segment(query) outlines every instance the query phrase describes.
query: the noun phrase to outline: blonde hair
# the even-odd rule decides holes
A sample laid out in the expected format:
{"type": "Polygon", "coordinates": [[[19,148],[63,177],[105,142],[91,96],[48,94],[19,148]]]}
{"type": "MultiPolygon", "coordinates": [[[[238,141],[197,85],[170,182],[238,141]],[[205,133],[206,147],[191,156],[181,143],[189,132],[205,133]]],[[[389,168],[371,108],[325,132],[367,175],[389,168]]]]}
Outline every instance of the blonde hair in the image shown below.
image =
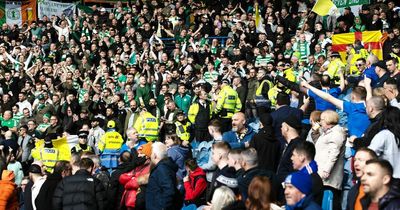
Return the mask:
{"type": "Polygon", "coordinates": [[[234,202],[235,200],[235,195],[231,189],[225,186],[220,186],[222,187],[217,188],[214,193],[211,201],[212,205],[211,210],[220,210],[225,207],[234,202]]]}
{"type": "Polygon", "coordinates": [[[339,116],[335,111],[331,110],[327,110],[321,113],[321,119],[323,118],[322,116],[324,116],[324,120],[326,124],[330,125],[334,125],[338,124],[339,120],[339,116]]]}

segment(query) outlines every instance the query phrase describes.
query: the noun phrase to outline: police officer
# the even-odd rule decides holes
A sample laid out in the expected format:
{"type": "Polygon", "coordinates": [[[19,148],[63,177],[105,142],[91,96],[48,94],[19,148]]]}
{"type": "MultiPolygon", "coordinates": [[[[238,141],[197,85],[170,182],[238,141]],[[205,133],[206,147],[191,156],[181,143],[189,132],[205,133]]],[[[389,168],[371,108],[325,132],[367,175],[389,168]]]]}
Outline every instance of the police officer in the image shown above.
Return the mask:
{"type": "Polygon", "coordinates": [[[183,147],[184,146],[188,146],[191,135],[190,134],[190,129],[191,123],[186,119],[185,114],[184,112],[180,110],[177,114],[177,120],[175,123],[176,129],[176,133],[182,142],[183,147]]]}
{"type": "Polygon", "coordinates": [[[138,131],[139,139],[145,139],[148,141],[154,141],[158,139],[158,132],[159,126],[157,118],[155,117],[144,108],[141,112],[139,117],[136,121],[134,125],[134,128],[138,131]]]}
{"type": "Polygon", "coordinates": [[[208,99],[208,95],[206,91],[202,90],[201,90],[198,96],[199,97],[197,102],[195,102],[190,106],[188,116],[189,121],[193,124],[194,130],[194,137],[196,141],[207,141],[211,140],[211,136],[209,135],[208,128],[209,123],[212,117],[212,106],[209,100],[206,99],[208,99]]]}
{"type": "Polygon", "coordinates": [[[101,162],[104,167],[110,170],[117,167],[118,165],[118,160],[120,152],[119,151],[124,141],[120,133],[118,133],[115,129],[115,122],[114,120],[110,120],[107,124],[107,130],[105,134],[101,137],[98,146],[98,150],[99,148],[101,162]]]}
{"type": "Polygon", "coordinates": [[[52,141],[52,140],[57,138],[56,134],[48,134],[44,139],[44,146],[40,151],[40,158],[46,168],[46,171],[50,173],[52,173],[55,165],[59,158],[59,150],[53,146],[52,141]]]}
{"type": "Polygon", "coordinates": [[[219,93],[218,97],[216,101],[215,113],[223,126],[220,131],[224,132],[229,131],[231,128],[231,120],[233,115],[241,110],[242,106],[241,102],[236,91],[229,85],[229,80],[223,78],[221,86],[220,84],[221,89],[219,93]]]}
{"type": "Polygon", "coordinates": [[[335,52],[332,52],[330,62],[328,66],[327,72],[331,79],[332,78],[334,82],[335,80],[335,84],[339,84],[340,82],[339,78],[340,79],[339,74],[340,72],[344,72],[345,68],[345,65],[341,60],[339,53],[335,52]]]}
{"type": "Polygon", "coordinates": [[[269,112],[271,107],[271,102],[269,99],[268,95],[268,91],[273,88],[273,83],[267,78],[266,71],[263,69],[259,69],[257,75],[257,79],[259,83],[259,85],[257,89],[256,88],[255,98],[255,102],[257,109],[258,115],[259,117],[262,113],[269,112]]]}
{"type": "Polygon", "coordinates": [[[78,144],[77,144],[71,149],[71,153],[78,153],[86,151],[89,151],[94,153],[94,148],[89,145],[88,144],[88,136],[89,132],[85,131],[80,131],[78,134],[78,144]]]}

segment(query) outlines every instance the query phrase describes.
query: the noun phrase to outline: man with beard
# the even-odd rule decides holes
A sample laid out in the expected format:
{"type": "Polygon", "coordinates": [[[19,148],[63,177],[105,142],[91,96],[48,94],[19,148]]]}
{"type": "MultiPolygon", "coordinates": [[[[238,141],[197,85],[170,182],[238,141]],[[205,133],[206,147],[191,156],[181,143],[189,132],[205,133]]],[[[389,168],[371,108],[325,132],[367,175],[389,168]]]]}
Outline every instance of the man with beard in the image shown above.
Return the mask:
{"type": "Polygon", "coordinates": [[[95,150],[97,153],[97,145],[101,137],[105,132],[100,124],[103,120],[101,118],[97,117],[96,117],[92,119],[91,124],[92,128],[89,130],[88,141],[88,145],[89,145],[96,148],[95,150]]]}
{"type": "Polygon", "coordinates": [[[161,114],[160,110],[157,106],[157,102],[155,98],[151,98],[149,102],[149,106],[148,111],[149,112],[158,119],[161,117],[161,114]]]}
{"type": "Polygon", "coordinates": [[[250,141],[256,133],[251,127],[247,126],[246,125],[246,121],[245,116],[242,112],[238,112],[232,116],[232,130],[224,133],[223,136],[223,141],[229,143],[232,149],[243,149],[249,147],[249,143],[250,141]]]}

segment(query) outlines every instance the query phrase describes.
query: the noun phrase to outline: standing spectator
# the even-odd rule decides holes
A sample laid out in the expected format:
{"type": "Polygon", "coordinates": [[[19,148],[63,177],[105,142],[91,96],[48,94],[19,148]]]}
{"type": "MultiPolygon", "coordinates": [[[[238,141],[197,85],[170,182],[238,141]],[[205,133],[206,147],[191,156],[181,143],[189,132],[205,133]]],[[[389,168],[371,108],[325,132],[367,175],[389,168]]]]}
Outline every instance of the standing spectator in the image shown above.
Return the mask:
{"type": "Polygon", "coordinates": [[[274,210],[281,210],[281,208],[277,205],[273,203],[272,196],[272,192],[273,188],[270,179],[264,176],[255,176],[250,183],[249,187],[248,188],[248,197],[246,201],[245,200],[246,205],[246,209],[251,210],[267,209],[274,210]]]}
{"type": "Polygon", "coordinates": [[[32,164],[28,170],[30,179],[33,183],[31,190],[31,200],[33,209],[36,210],[37,208],[36,203],[36,199],[39,193],[42,186],[46,179],[46,177],[42,175],[42,169],[39,165],[35,164],[32,164]]]}
{"type": "Polygon", "coordinates": [[[286,141],[285,147],[282,154],[277,170],[277,174],[279,182],[283,182],[287,176],[289,174],[293,172],[294,171],[293,166],[291,159],[293,152],[294,149],[297,144],[304,140],[300,138],[299,131],[301,128],[301,123],[299,119],[292,115],[291,115],[284,120],[283,121],[281,130],[282,134],[286,141]]]}
{"type": "Polygon", "coordinates": [[[185,204],[194,204],[198,207],[202,205],[206,204],[206,192],[207,184],[206,175],[204,171],[197,165],[196,160],[192,159],[189,159],[185,161],[185,167],[187,171],[187,176],[183,178],[185,193],[185,204]]]}
{"type": "Polygon", "coordinates": [[[280,147],[281,149],[280,143],[275,137],[272,126],[273,121],[271,115],[267,113],[260,115],[260,129],[258,133],[254,135],[249,144],[250,147],[255,148],[258,156],[258,160],[262,160],[258,164],[261,169],[269,170],[275,172],[276,172],[279,163],[280,155],[280,147]]]}
{"type": "Polygon", "coordinates": [[[94,163],[91,159],[87,158],[82,158],[79,163],[79,170],[73,175],[65,178],[60,182],[55,190],[53,200],[53,209],[58,210],[65,209],[63,210],[74,209],[88,209],[101,210],[105,209],[106,200],[104,187],[100,181],[96,178],[91,175],[94,167],[94,163]]]}
{"type": "Polygon", "coordinates": [[[3,170],[3,168],[0,168],[1,177],[0,184],[0,209],[3,210],[15,210],[19,209],[18,206],[17,193],[16,189],[17,187],[15,183],[14,184],[14,179],[15,177],[13,171],[3,170]]]}
{"type": "Polygon", "coordinates": [[[153,143],[152,147],[151,162],[155,165],[150,174],[148,185],[146,191],[146,209],[150,210],[169,209],[177,209],[181,208],[181,204],[175,200],[177,192],[176,173],[179,167],[168,157],[167,150],[167,146],[161,142],[157,142],[153,143]]]}
{"type": "MultiPolygon", "coordinates": [[[[328,110],[321,113],[321,133],[316,141],[315,145],[316,151],[315,160],[318,166],[318,173],[323,180],[324,188],[333,192],[333,209],[339,209],[340,207],[341,191],[342,187],[343,175],[345,144],[346,138],[346,134],[345,129],[338,125],[339,117],[336,111],[328,110]]],[[[317,138],[315,135],[314,138],[317,138]]]]}
{"type": "Polygon", "coordinates": [[[372,149],[376,153],[378,157],[384,159],[388,161],[392,164],[393,168],[393,178],[400,178],[400,166],[397,165],[397,163],[400,159],[400,148],[399,150],[400,141],[399,143],[400,132],[399,128],[400,124],[400,110],[397,108],[389,106],[383,111],[381,120],[380,121],[380,127],[382,130],[375,135],[372,140],[368,148],[372,149]]]}
{"type": "Polygon", "coordinates": [[[316,151],[314,144],[310,142],[305,142],[298,143],[293,151],[291,159],[293,164],[294,169],[310,175],[312,179],[312,194],[316,203],[320,205],[322,204],[323,194],[323,182],[321,178],[318,173],[318,167],[316,162],[314,159],[316,151]]]}
{"type": "Polygon", "coordinates": [[[400,204],[399,191],[400,193],[398,180],[397,180],[392,177],[393,169],[390,163],[386,160],[380,160],[376,159],[367,161],[364,169],[364,173],[361,178],[361,182],[364,191],[366,195],[361,199],[362,209],[379,209],[392,210],[397,209],[400,204]]]}
{"type": "Polygon", "coordinates": [[[285,193],[286,205],[286,209],[297,209],[318,210],[322,210],[320,206],[315,203],[311,195],[312,189],[312,180],[310,175],[300,172],[296,172],[291,174],[286,178],[284,183],[285,185],[285,193]]]}
{"type": "Polygon", "coordinates": [[[364,169],[367,161],[374,159],[377,159],[377,156],[375,152],[370,149],[366,148],[360,148],[355,155],[354,160],[354,174],[356,178],[356,183],[350,190],[348,194],[347,201],[347,205],[346,209],[349,210],[362,209],[361,199],[365,196],[365,193],[362,185],[361,184],[361,177],[362,177],[364,173],[364,169]]]}
{"type": "Polygon", "coordinates": [[[184,115],[188,115],[189,108],[191,100],[191,96],[186,93],[186,87],[184,83],[180,83],[178,87],[178,92],[174,99],[179,109],[180,109],[186,114],[184,115]]]}
{"type": "Polygon", "coordinates": [[[233,115],[231,125],[232,123],[232,130],[230,131],[225,132],[222,137],[225,142],[229,143],[232,149],[243,149],[247,147],[249,147],[249,143],[251,139],[252,139],[256,132],[253,129],[253,128],[247,125],[245,116],[242,112],[238,112],[233,115]]]}

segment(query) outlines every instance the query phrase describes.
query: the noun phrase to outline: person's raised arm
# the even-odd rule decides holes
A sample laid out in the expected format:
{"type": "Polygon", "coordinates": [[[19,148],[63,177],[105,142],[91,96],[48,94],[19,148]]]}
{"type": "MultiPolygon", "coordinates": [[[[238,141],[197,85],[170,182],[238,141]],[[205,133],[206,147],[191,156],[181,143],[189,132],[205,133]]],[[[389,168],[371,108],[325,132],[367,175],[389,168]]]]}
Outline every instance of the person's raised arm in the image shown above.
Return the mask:
{"type": "Polygon", "coordinates": [[[327,101],[333,104],[339,109],[343,110],[343,101],[334,97],[328,93],[327,93],[316,88],[307,83],[304,79],[302,82],[301,80],[301,86],[305,87],[312,91],[317,95],[326,101],[327,101]]]}
{"type": "Polygon", "coordinates": [[[371,79],[367,77],[364,77],[364,85],[367,93],[366,97],[366,101],[368,101],[371,97],[372,99],[372,90],[371,83],[371,79]]]}
{"type": "Polygon", "coordinates": [[[340,83],[339,87],[341,91],[342,93],[345,88],[345,81],[344,72],[340,70],[339,69],[339,73],[338,71],[340,78],[340,83]]]}

